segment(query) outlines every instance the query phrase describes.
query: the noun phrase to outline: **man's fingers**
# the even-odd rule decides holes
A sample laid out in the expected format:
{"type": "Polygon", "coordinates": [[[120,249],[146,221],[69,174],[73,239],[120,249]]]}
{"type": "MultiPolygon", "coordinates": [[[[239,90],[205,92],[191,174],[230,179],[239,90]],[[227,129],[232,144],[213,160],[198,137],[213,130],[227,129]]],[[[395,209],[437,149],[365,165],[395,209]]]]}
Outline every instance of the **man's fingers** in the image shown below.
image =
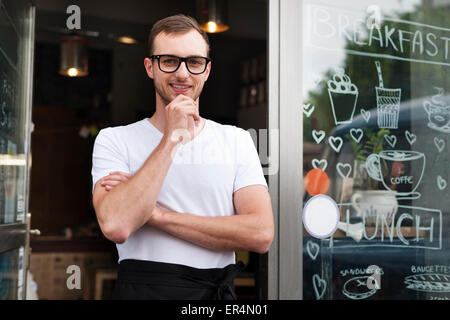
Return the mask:
{"type": "Polygon", "coordinates": [[[188,132],[191,132],[189,133],[193,134],[195,125],[194,118],[192,117],[188,117],[188,124],[187,128],[188,132]]]}
{"type": "Polygon", "coordinates": [[[190,97],[182,94],[180,94],[174,99],[173,99],[171,103],[173,103],[175,101],[187,101],[195,104],[196,106],[197,104],[197,102],[190,97]]]}
{"type": "Polygon", "coordinates": [[[125,172],[115,171],[113,172],[112,172],[108,175],[122,175],[129,178],[133,175],[130,174],[125,172]]]}
{"type": "Polygon", "coordinates": [[[101,181],[101,185],[103,186],[113,181],[116,182],[120,183],[121,182],[128,181],[133,175],[127,173],[116,171],[109,173],[109,176],[104,177],[101,181]]]}
{"type": "Polygon", "coordinates": [[[166,106],[166,130],[165,134],[169,136],[171,140],[180,142],[184,144],[193,138],[195,129],[197,127],[196,122],[202,121],[198,110],[198,103],[188,96],[178,95],[171,103],[166,106]]]}
{"type": "MultiPolygon", "coordinates": [[[[178,109],[180,113],[193,116],[195,120],[199,120],[200,119],[198,111],[197,103],[192,99],[188,97],[184,96],[186,98],[178,102],[174,105],[174,109],[178,109]]],[[[172,101],[171,105],[174,102],[172,101]]]]}
{"type": "Polygon", "coordinates": [[[106,181],[105,181],[101,184],[104,186],[116,186],[123,182],[124,181],[108,180],[106,181]]]}
{"type": "Polygon", "coordinates": [[[194,118],[195,121],[200,120],[200,115],[199,117],[198,109],[192,106],[187,106],[185,110],[184,111],[186,116],[190,116],[194,118]]]}
{"type": "Polygon", "coordinates": [[[132,176],[127,176],[119,174],[110,174],[110,175],[104,178],[104,179],[109,180],[116,180],[125,181],[130,179],[131,177],[132,176]]]}
{"type": "Polygon", "coordinates": [[[192,112],[190,112],[186,114],[186,119],[190,119],[194,121],[199,121],[201,120],[200,116],[196,113],[192,112]]]}
{"type": "Polygon", "coordinates": [[[193,117],[193,120],[197,121],[201,120],[201,119],[197,111],[190,113],[189,115],[193,117]]]}
{"type": "Polygon", "coordinates": [[[128,180],[111,179],[104,179],[101,184],[103,186],[105,185],[114,183],[115,185],[126,181],[128,180]]]}

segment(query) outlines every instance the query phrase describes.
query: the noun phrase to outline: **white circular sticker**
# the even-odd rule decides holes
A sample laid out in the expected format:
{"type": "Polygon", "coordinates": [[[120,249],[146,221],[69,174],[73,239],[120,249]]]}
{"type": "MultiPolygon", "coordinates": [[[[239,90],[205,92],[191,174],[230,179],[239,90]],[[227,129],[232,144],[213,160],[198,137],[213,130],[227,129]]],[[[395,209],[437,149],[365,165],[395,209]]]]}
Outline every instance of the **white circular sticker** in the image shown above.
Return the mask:
{"type": "Polygon", "coordinates": [[[322,239],[330,237],[335,232],[337,228],[340,217],[340,213],[337,204],[333,199],[326,195],[321,194],[315,196],[308,200],[303,209],[303,223],[308,233],[312,236],[316,238],[322,239]]]}

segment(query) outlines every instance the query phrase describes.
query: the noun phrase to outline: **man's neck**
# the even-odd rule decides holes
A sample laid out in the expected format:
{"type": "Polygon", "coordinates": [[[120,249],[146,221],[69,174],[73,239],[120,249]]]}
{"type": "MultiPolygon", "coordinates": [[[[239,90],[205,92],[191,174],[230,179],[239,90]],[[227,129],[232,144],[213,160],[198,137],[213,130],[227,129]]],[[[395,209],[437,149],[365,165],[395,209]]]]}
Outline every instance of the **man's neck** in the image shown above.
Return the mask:
{"type": "Polygon", "coordinates": [[[149,120],[153,126],[157,128],[161,133],[164,133],[165,129],[165,116],[163,112],[158,112],[158,109],[152,116],[149,120]]]}

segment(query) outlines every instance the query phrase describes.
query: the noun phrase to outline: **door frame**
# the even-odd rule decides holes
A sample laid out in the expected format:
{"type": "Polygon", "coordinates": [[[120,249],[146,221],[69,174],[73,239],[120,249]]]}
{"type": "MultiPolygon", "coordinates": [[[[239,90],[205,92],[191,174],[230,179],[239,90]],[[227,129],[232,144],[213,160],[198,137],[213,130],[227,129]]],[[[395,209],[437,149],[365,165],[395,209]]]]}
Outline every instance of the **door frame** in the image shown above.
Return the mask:
{"type": "Polygon", "coordinates": [[[26,236],[25,254],[24,263],[24,288],[23,292],[24,296],[22,300],[26,300],[28,272],[31,257],[30,242],[31,214],[29,212],[30,182],[32,158],[31,147],[31,135],[33,130],[32,115],[33,82],[34,51],[35,49],[35,26],[36,6],[32,3],[29,10],[29,31],[30,39],[28,43],[26,62],[26,69],[27,77],[26,75],[27,82],[25,87],[28,91],[28,95],[26,97],[26,120],[25,124],[26,128],[26,163],[25,186],[25,206],[26,236]]]}
{"type": "MultiPolygon", "coordinates": [[[[12,161],[13,165],[24,166],[23,184],[24,204],[23,213],[24,215],[23,222],[18,222],[0,225],[0,253],[19,249],[19,264],[18,269],[22,268],[22,274],[18,275],[18,279],[21,284],[19,288],[17,299],[26,300],[27,276],[27,271],[29,264],[29,220],[27,217],[29,198],[29,187],[31,163],[31,150],[30,146],[31,138],[31,129],[32,125],[31,120],[32,100],[33,78],[34,42],[35,36],[35,6],[29,1],[24,1],[28,6],[27,16],[23,17],[27,23],[24,36],[25,40],[24,46],[23,67],[23,72],[21,81],[19,85],[23,88],[22,94],[18,99],[18,105],[24,110],[25,114],[23,123],[25,131],[24,140],[24,155],[17,155],[13,158],[3,157],[6,163],[12,161]]],[[[0,1],[0,7],[4,4],[0,1]]]]}
{"type": "Polygon", "coordinates": [[[303,8],[302,1],[294,0],[269,0],[268,5],[268,18],[269,22],[268,51],[268,93],[268,126],[269,130],[279,130],[279,140],[269,140],[269,144],[276,144],[279,153],[279,173],[269,176],[269,187],[272,200],[275,222],[275,237],[269,254],[268,299],[303,299],[303,271],[302,218],[301,214],[303,205],[303,154],[302,69],[303,60],[302,51],[302,18],[303,8]]]}

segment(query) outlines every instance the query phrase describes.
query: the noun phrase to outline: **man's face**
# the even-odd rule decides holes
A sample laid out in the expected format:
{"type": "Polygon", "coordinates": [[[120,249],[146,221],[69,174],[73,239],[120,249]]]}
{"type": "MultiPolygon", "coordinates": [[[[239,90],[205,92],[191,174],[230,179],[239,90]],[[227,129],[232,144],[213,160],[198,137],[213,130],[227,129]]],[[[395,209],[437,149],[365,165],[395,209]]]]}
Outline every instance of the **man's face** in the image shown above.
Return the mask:
{"type": "MultiPolygon", "coordinates": [[[[209,63],[204,73],[197,75],[191,74],[187,69],[185,63],[181,63],[177,71],[170,73],[163,72],[159,69],[157,59],[153,60],[146,58],[144,62],[149,77],[153,78],[157,96],[167,105],[176,97],[181,94],[191,97],[193,100],[197,100],[201,93],[205,82],[209,76],[211,64],[209,63]]],[[[168,54],[181,57],[196,56],[207,56],[207,44],[199,33],[195,29],[182,34],[170,34],[162,33],[158,34],[154,40],[153,47],[153,54],[158,55],[168,54]]]]}

